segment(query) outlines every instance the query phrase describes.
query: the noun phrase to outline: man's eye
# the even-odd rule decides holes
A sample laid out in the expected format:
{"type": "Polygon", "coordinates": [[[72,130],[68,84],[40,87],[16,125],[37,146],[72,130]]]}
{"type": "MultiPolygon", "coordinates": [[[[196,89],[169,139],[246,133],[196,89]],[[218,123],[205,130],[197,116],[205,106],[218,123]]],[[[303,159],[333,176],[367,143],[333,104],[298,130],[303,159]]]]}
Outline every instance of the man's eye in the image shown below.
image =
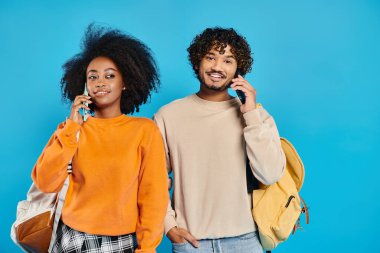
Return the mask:
{"type": "Polygon", "coordinates": [[[231,64],[233,62],[230,60],[226,60],[224,61],[228,64],[231,64]]]}
{"type": "Polygon", "coordinates": [[[210,56],[206,56],[206,59],[209,60],[213,60],[214,58],[210,56]]]}

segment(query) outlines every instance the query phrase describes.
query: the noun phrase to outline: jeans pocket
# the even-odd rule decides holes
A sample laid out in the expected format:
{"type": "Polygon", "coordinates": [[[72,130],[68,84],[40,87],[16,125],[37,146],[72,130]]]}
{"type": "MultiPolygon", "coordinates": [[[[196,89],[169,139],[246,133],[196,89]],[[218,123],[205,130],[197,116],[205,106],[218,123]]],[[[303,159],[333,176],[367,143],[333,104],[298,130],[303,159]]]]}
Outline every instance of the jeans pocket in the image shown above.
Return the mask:
{"type": "Polygon", "coordinates": [[[175,242],[172,243],[173,247],[179,247],[184,246],[189,243],[187,242],[189,241],[184,240],[186,241],[179,243],[173,243],[175,242]]]}

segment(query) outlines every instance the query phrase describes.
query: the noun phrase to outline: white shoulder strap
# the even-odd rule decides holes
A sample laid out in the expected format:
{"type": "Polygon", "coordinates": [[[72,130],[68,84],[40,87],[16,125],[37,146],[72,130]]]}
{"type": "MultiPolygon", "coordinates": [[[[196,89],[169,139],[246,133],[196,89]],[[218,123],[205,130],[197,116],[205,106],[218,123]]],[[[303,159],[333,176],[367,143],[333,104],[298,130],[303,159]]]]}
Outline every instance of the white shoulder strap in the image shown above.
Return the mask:
{"type": "MultiPolygon", "coordinates": [[[[64,183],[64,184],[59,192],[57,197],[58,199],[56,206],[55,214],[51,240],[50,241],[48,252],[51,253],[53,247],[56,240],[57,234],[57,229],[59,222],[61,218],[62,211],[65,200],[65,199],[69,184],[69,177],[72,172],[72,161],[70,161],[67,168],[68,174],[64,183]]],[[[79,141],[79,130],[77,133],[77,141],[79,141]]]]}

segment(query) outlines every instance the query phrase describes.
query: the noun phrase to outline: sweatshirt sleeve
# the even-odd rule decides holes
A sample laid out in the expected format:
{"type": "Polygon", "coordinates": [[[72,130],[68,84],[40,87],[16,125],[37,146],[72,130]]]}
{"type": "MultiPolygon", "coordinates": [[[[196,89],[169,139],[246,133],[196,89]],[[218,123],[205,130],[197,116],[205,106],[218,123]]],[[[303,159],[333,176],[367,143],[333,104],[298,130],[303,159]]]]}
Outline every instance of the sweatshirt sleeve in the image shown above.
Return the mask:
{"type": "MultiPolygon", "coordinates": [[[[163,138],[164,145],[165,149],[167,169],[167,173],[170,174],[171,170],[170,154],[167,142],[166,134],[166,130],[164,121],[159,112],[155,114],[153,118],[160,131],[163,138]]],[[[172,203],[170,199],[169,200],[169,201],[165,218],[164,222],[164,226],[165,234],[172,228],[177,226],[177,223],[175,218],[176,216],[175,212],[172,207],[172,203]]]]}
{"type": "Polygon", "coordinates": [[[168,203],[169,196],[167,188],[167,175],[165,169],[166,165],[164,151],[164,147],[160,133],[157,127],[153,124],[153,130],[151,134],[150,140],[147,146],[143,148],[143,155],[139,178],[138,200],[139,218],[137,223],[136,232],[138,243],[138,248],[135,253],[156,253],[156,247],[161,243],[164,227],[163,223],[168,203]]]}
{"type": "Polygon", "coordinates": [[[80,125],[69,119],[67,119],[65,123],[60,124],[55,132],[50,139],[36,163],[32,171],[32,175],[31,176],[37,188],[46,193],[54,192],[58,192],[62,186],[67,176],[67,168],[68,164],[73,157],[77,149],[77,133],[81,127],[80,125]]]}
{"type": "Polygon", "coordinates": [[[271,185],[280,179],[283,173],[285,166],[285,156],[282,149],[279,134],[274,119],[267,113],[265,109],[259,106],[255,109],[245,113],[243,115],[246,125],[244,129],[244,137],[246,145],[247,154],[250,162],[250,166],[255,177],[261,182],[266,185],[271,185]]]}

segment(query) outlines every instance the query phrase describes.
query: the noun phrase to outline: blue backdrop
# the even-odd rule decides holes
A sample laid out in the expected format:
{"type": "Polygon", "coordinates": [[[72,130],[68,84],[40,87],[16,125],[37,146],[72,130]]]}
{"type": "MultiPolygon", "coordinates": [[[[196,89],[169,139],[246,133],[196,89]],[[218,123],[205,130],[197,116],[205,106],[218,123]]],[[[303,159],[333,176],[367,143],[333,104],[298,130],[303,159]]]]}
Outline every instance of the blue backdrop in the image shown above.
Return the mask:
{"type": "MultiPolygon", "coordinates": [[[[247,78],[257,90],[259,100],[275,118],[281,135],[292,141],[302,157],[306,168],[306,178],[302,193],[310,206],[311,223],[274,252],[354,252],[365,251],[380,252],[376,248],[377,228],[380,224],[380,205],[377,196],[379,169],[377,163],[379,135],[380,33],[380,2],[375,0],[313,1],[300,0],[232,1],[212,0],[172,1],[168,0],[152,1],[21,1],[1,0],[0,5],[0,74],[2,94],[0,101],[1,119],[0,130],[1,150],[0,154],[1,166],[0,189],[1,194],[0,217],[0,252],[8,253],[21,252],[12,243],[9,236],[9,229],[14,219],[17,202],[24,198],[31,183],[30,172],[41,151],[56,127],[69,114],[69,106],[61,103],[59,83],[62,72],[61,65],[70,57],[79,51],[79,43],[86,26],[93,21],[114,27],[130,33],[148,44],[154,53],[161,73],[162,86],[159,93],[153,95],[150,103],[144,106],[138,115],[149,117],[162,105],[196,91],[198,84],[188,63],[186,49],[193,37],[207,27],[213,26],[234,27],[247,38],[252,47],[255,61],[253,71],[247,78]]],[[[170,245],[166,237],[157,252],[170,252],[170,245]]]]}

